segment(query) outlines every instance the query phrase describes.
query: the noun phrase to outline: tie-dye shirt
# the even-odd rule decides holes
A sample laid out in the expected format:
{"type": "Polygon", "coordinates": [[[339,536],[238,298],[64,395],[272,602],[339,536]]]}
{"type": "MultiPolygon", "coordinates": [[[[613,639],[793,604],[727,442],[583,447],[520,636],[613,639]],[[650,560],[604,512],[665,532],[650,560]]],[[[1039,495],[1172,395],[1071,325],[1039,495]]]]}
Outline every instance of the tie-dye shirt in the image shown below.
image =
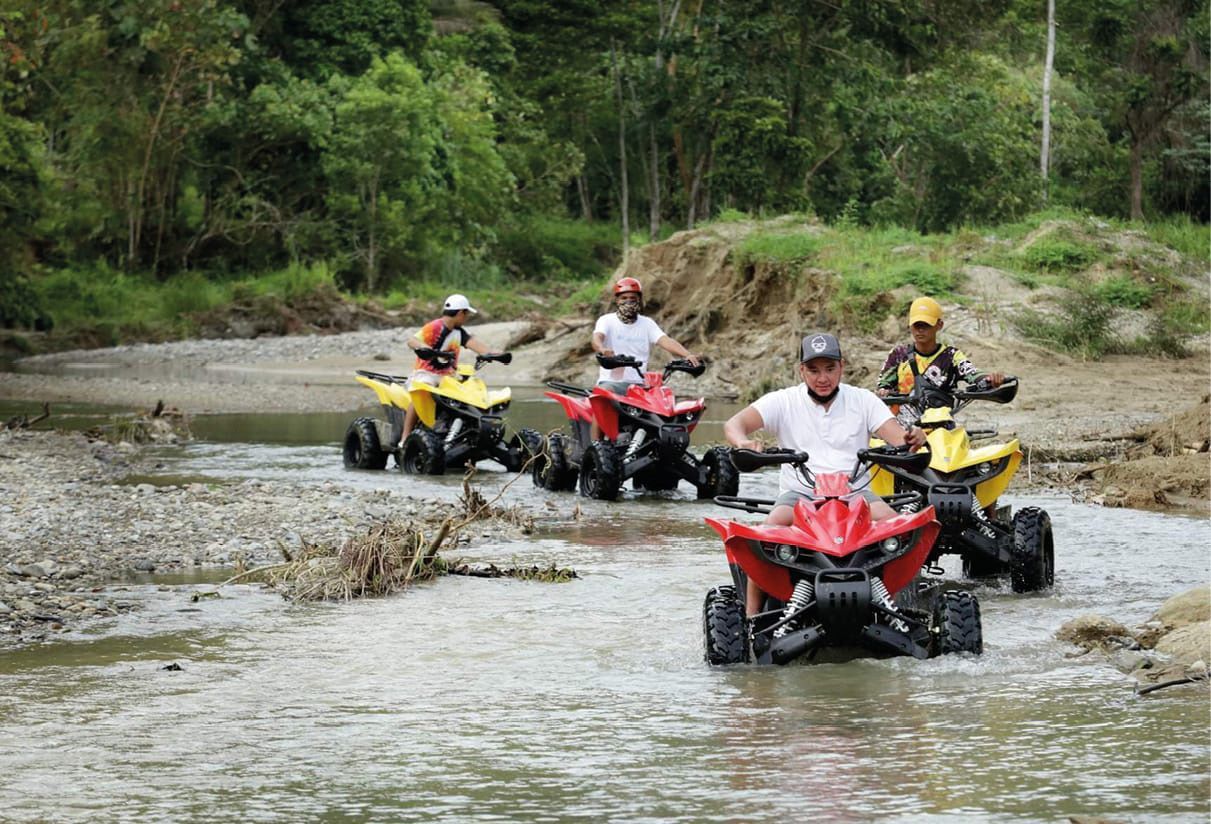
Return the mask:
{"type": "MultiPolygon", "coordinates": [[[[973,384],[986,374],[977,369],[960,349],[947,345],[940,345],[932,355],[927,356],[917,353],[912,343],[900,345],[893,349],[886,360],[877,383],[877,388],[904,394],[910,393],[915,381],[910,359],[915,358],[918,375],[930,385],[948,393],[953,392],[960,380],[973,384]]],[[[901,405],[897,413],[898,420],[906,426],[918,421],[924,410],[912,404],[901,405]]]]}
{"type": "Polygon", "coordinates": [[[471,338],[471,334],[461,327],[455,329],[446,326],[443,318],[438,318],[421,327],[414,336],[423,346],[437,350],[445,350],[453,352],[456,356],[454,362],[447,368],[437,368],[430,361],[417,357],[414,369],[440,374],[454,373],[457,362],[457,356],[461,347],[466,345],[471,338]]]}

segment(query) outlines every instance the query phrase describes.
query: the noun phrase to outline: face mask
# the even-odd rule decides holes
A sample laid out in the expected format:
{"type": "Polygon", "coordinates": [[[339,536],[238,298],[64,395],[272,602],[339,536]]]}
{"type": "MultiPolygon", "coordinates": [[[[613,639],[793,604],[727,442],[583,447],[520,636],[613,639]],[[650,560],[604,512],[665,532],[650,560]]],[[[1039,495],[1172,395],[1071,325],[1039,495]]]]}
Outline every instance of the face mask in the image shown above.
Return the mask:
{"type": "Polygon", "coordinates": [[[808,390],[810,397],[819,404],[826,404],[836,397],[839,391],[840,385],[839,383],[827,396],[822,396],[818,394],[809,387],[808,390]]]}
{"type": "Polygon", "coordinates": [[[621,321],[625,323],[633,323],[639,315],[639,302],[619,302],[617,306],[617,314],[621,321]]]}

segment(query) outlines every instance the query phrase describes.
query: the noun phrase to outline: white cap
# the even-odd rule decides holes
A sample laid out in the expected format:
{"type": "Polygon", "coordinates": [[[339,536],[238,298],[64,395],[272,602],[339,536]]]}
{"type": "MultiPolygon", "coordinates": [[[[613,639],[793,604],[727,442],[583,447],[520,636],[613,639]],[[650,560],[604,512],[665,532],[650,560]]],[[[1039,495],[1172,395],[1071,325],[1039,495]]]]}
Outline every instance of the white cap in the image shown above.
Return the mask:
{"type": "Polygon", "coordinates": [[[461,294],[452,294],[446,300],[444,306],[444,311],[451,311],[466,310],[473,314],[478,314],[477,310],[471,306],[467,297],[461,294]]]}

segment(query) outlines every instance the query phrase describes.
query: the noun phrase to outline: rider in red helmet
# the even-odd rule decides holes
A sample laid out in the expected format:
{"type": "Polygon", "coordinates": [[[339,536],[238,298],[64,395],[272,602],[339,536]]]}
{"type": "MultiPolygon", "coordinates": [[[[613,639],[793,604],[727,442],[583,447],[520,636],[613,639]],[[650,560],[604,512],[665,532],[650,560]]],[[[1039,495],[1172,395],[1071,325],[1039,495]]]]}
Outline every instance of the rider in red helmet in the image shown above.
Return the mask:
{"type": "MultiPolygon", "coordinates": [[[[688,359],[693,365],[697,365],[701,359],[664,332],[653,319],[640,313],[642,308],[642,284],[635,277],[623,277],[614,284],[613,289],[616,312],[600,316],[595,326],[591,340],[593,351],[607,356],[630,355],[640,362],[642,371],[646,371],[651,348],[654,344],[676,356],[688,359]]],[[[607,369],[600,368],[598,383],[618,392],[625,392],[629,384],[641,382],[639,374],[632,368],[607,369]]],[[[591,440],[597,440],[602,436],[595,421],[591,428],[591,440]]]]}

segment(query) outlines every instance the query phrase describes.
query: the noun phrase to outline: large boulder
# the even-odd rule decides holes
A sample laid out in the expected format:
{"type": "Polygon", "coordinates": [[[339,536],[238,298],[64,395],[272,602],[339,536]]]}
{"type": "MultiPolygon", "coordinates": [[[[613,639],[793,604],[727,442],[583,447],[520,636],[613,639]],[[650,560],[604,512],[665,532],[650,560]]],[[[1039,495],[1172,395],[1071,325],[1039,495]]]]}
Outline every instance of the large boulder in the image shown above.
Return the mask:
{"type": "Polygon", "coordinates": [[[1185,625],[1166,634],[1157,641],[1156,651],[1169,656],[1173,661],[1189,666],[1201,661],[1206,668],[1206,662],[1211,661],[1211,621],[1203,621],[1185,625]]]}
{"type": "Polygon", "coordinates": [[[1211,622],[1211,583],[1187,591],[1171,597],[1157,610],[1154,618],[1170,629],[1177,629],[1191,624],[1211,622]]]}

